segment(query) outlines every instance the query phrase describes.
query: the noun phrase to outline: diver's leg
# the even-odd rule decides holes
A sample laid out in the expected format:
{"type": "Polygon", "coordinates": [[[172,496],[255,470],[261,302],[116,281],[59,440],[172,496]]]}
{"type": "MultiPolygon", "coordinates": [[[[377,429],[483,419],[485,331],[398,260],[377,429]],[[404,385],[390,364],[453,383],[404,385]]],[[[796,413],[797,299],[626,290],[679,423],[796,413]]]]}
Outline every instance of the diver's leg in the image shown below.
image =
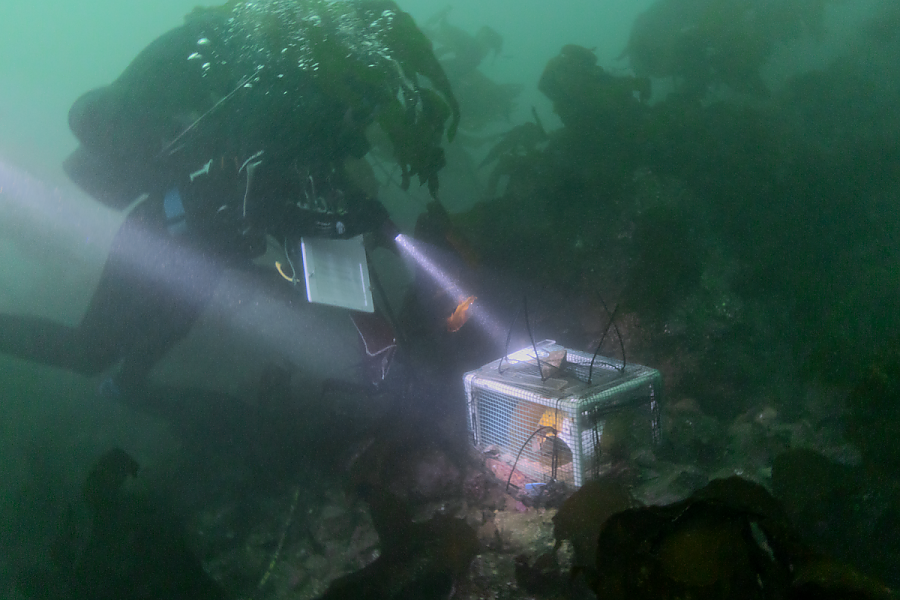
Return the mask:
{"type": "Polygon", "coordinates": [[[122,360],[122,367],[112,382],[112,389],[126,393],[141,386],[152,368],[175,343],[184,337],[212,295],[224,268],[223,262],[207,254],[202,247],[169,235],[163,223],[161,207],[156,203],[144,202],[133,210],[116,235],[95,292],[79,326],[69,327],[42,318],[0,315],[0,351],[46,364],[70,369],[88,376],[96,375],[122,360]]]}
{"type": "Polygon", "coordinates": [[[131,245],[137,222],[141,221],[141,211],[134,216],[130,215],[117,232],[96,288],[84,315],[77,326],[67,326],[45,318],[11,315],[0,315],[0,352],[52,366],[70,369],[87,376],[93,376],[107,369],[120,359],[133,327],[137,304],[141,299],[142,291],[135,288],[132,271],[122,259],[123,249],[131,245]]]}
{"type": "Polygon", "coordinates": [[[81,374],[92,376],[108,369],[121,360],[136,337],[140,335],[147,315],[153,311],[153,285],[148,280],[145,265],[157,257],[147,254],[147,239],[164,239],[165,231],[162,227],[158,207],[146,201],[130,212],[115,236],[95,292],[79,324],[72,332],[71,346],[76,355],[68,366],[81,374]]]}
{"type": "Polygon", "coordinates": [[[139,317],[133,324],[133,332],[117,379],[124,388],[134,389],[143,385],[152,367],[162,359],[172,346],[185,337],[213,295],[224,270],[224,263],[204,252],[202,248],[176,238],[169,238],[164,246],[158,249],[159,257],[154,263],[153,274],[139,283],[142,288],[139,317]]]}
{"type": "Polygon", "coordinates": [[[139,206],[127,218],[116,235],[99,281],[81,322],[73,328],[48,319],[30,316],[0,315],[0,352],[47,365],[70,369],[87,376],[93,376],[113,366],[122,356],[130,341],[138,331],[142,315],[149,310],[146,304],[147,286],[139,275],[140,269],[135,268],[135,256],[140,253],[140,247],[134,243],[142,238],[137,232],[153,229],[152,224],[161,219],[154,216],[155,208],[139,206]]]}
{"type": "Polygon", "coordinates": [[[109,257],[84,316],[77,326],[67,326],[46,318],[21,315],[0,315],[0,352],[43,364],[72,370],[86,376],[94,376],[114,365],[122,356],[136,332],[139,316],[147,311],[144,299],[129,276],[123,273],[121,267],[114,258],[109,257]]]}
{"type": "Polygon", "coordinates": [[[218,274],[206,273],[203,277],[206,286],[195,286],[190,298],[177,297],[157,298],[157,304],[151,312],[145,314],[145,320],[141,331],[131,342],[123,358],[123,362],[116,379],[123,390],[134,390],[143,386],[151,370],[175,344],[186,336],[204,308],[215,289],[218,274]]]}

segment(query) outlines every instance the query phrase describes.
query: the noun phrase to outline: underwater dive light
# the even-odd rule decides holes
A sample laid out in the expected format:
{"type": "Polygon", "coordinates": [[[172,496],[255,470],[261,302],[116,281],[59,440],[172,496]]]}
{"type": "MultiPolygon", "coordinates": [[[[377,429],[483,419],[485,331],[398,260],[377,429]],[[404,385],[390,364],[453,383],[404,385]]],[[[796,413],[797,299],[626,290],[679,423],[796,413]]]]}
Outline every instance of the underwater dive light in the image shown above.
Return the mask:
{"type": "Polygon", "coordinates": [[[478,323],[490,336],[501,344],[506,337],[505,330],[496,319],[491,316],[482,303],[473,302],[475,296],[464,290],[433,260],[428,257],[421,247],[424,244],[399,232],[393,239],[402,253],[412,259],[426,273],[452,298],[457,306],[467,305],[469,318],[478,323]]]}
{"type": "Polygon", "coordinates": [[[457,304],[465,300],[470,295],[463,292],[459,286],[442,270],[417,247],[413,240],[404,234],[398,233],[394,239],[398,246],[404,253],[415,261],[417,265],[423,269],[444,291],[454,299],[457,304]]]}

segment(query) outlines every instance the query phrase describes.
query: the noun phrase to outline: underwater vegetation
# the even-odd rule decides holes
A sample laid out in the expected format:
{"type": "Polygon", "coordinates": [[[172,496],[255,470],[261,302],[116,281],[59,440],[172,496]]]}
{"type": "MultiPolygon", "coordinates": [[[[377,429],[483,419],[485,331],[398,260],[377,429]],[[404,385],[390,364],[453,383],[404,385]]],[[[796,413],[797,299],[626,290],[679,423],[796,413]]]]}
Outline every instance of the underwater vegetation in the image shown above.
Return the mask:
{"type": "Polygon", "coordinates": [[[656,2],[636,19],[627,45],[621,57],[627,57],[633,69],[639,75],[673,79],[679,92],[701,97],[709,91],[724,87],[736,92],[764,97],[768,92],[759,72],[777,45],[808,36],[821,36],[827,0],[791,0],[758,2],[746,0],[661,0],[656,2]]]}
{"type": "MultiPolygon", "coordinates": [[[[865,41],[822,69],[791,76],[771,92],[761,88],[760,70],[775,46],[800,36],[820,36],[822,2],[757,3],[753,18],[742,18],[747,2],[659,2],[636,26],[628,52],[638,75],[683,78],[673,92],[659,99],[644,91],[644,78],[607,73],[588,49],[568,45],[549,62],[538,87],[551,101],[564,126],[519,144],[514,136],[491,155],[500,181],[492,198],[452,218],[475,247],[484,264],[580,297],[600,294],[617,305],[630,355],[639,362],[662,365],[669,398],[685,398],[683,410],[673,410],[658,456],[703,465],[752,449],[771,470],[774,501],[762,487],[746,482],[722,483],[675,505],[629,509],[603,522],[596,567],[578,536],[563,531],[599,597],[643,598],[888,597],[887,588],[860,575],[858,570],[896,585],[897,543],[897,347],[900,305],[896,266],[900,225],[896,212],[900,135],[897,117],[900,39],[874,19],[857,34],[865,41]],[[729,431],[760,431],[764,425],[740,422],[756,398],[764,398],[788,418],[835,420],[861,456],[838,463],[811,450],[793,450],[790,435],[773,434],[762,444],[739,440],[726,445],[720,420],[734,421],[729,431]],[[674,51],[688,33],[722,41],[699,67],[674,51]],[[836,409],[820,405],[816,384],[834,391],[836,409]],[[660,15],[665,10],[698,22],[683,29],[660,15]],[[673,37],[646,35],[654,27],[670,28],[673,37]],[[711,93],[725,87],[757,98],[711,93]],[[650,48],[651,42],[672,44],[666,51],[650,48]],[[785,14],[755,22],[776,8],[785,14]]],[[[561,592],[556,556],[517,560],[518,581],[525,589],[561,592]]],[[[594,504],[605,515],[604,499],[584,501],[596,484],[580,489],[560,511],[556,522],[584,523],[581,533],[592,530],[590,511],[574,517],[574,507],[594,504]]]]}
{"type": "Polygon", "coordinates": [[[624,481],[609,477],[589,481],[567,498],[553,519],[555,544],[553,552],[557,552],[564,541],[568,540],[572,543],[574,554],[573,564],[576,568],[593,569],[597,560],[597,541],[604,523],[613,515],[637,505],[624,481]]]}
{"type": "Polygon", "coordinates": [[[603,477],[578,490],[563,503],[554,519],[557,547],[528,564],[526,556],[517,561],[517,579],[523,587],[555,597],[569,597],[571,581],[560,572],[554,557],[563,539],[573,539],[575,555],[572,577],[581,575],[598,598],[619,599],[697,598],[701,599],[756,598],[891,598],[890,590],[881,583],[805,545],[779,502],[762,486],[736,476],[714,480],[684,500],[667,505],[635,506],[622,481],[614,477],[603,477]]]}
{"type": "Polygon", "coordinates": [[[498,83],[488,78],[479,68],[486,59],[495,60],[503,51],[503,37],[491,27],[483,26],[473,34],[451,23],[449,6],[421,25],[423,32],[433,43],[434,53],[446,74],[460,107],[460,128],[471,136],[496,123],[508,121],[521,88],[520,84],[498,83]]]}
{"type": "Polygon", "coordinates": [[[847,406],[847,438],[857,445],[868,464],[886,473],[896,473],[900,467],[900,449],[897,442],[900,431],[900,344],[895,340],[877,356],[849,395],[847,406]]]}
{"type": "MultiPolygon", "coordinates": [[[[898,483],[880,471],[877,462],[854,467],[838,463],[815,451],[801,448],[788,450],[775,458],[772,468],[772,492],[782,503],[786,512],[805,542],[817,550],[840,560],[864,568],[866,572],[894,585],[900,579],[900,547],[896,535],[900,514],[900,504],[897,499],[898,483]]],[[[874,430],[874,437],[879,438],[882,432],[874,430]]]]}
{"type": "Polygon", "coordinates": [[[685,501],[664,507],[650,507],[622,512],[607,521],[600,535],[595,590],[601,598],[673,598],[689,596],[699,598],[841,598],[846,597],[887,598],[891,595],[887,587],[831,559],[808,551],[802,544],[778,504],[763,487],[736,477],[714,481],[685,501]]]}
{"type": "MultiPolygon", "coordinates": [[[[649,103],[646,78],[606,73],[589,49],[568,45],[548,63],[538,87],[551,101],[564,126],[541,136],[507,140],[491,156],[498,181],[494,197],[452,218],[485,263],[575,294],[593,295],[599,290],[641,321],[644,342],[634,349],[650,364],[674,355],[685,356],[677,381],[712,414],[735,415],[743,410],[729,390],[741,389],[745,398],[775,383],[816,379],[850,386],[900,328],[895,262],[900,224],[891,208],[895,202],[900,131],[893,108],[898,100],[898,36],[881,36],[875,41],[863,30],[867,45],[851,50],[824,69],[792,76],[764,101],[722,100],[683,90],[649,103]]],[[[788,14],[767,24],[770,43],[817,30],[821,3],[790,2],[781,6],[788,14]]],[[[746,11],[746,3],[658,3],[650,10],[665,10],[746,11]]],[[[761,63],[753,66],[754,75],[728,70],[735,78],[755,78],[761,63]]],[[[726,18],[717,12],[704,17],[712,24],[726,18]]],[[[762,3],[758,13],[774,9],[781,3],[762,3]]],[[[520,131],[536,130],[539,123],[525,124],[520,131]]],[[[635,34],[648,25],[638,19],[635,34]]]]}
{"type": "Polygon", "coordinates": [[[122,449],[114,448],[99,458],[86,478],[83,490],[88,523],[81,525],[77,507],[71,507],[51,553],[54,568],[48,572],[32,572],[20,576],[19,587],[28,597],[42,600],[71,599],[121,599],[176,598],[204,600],[222,600],[227,597],[224,591],[204,570],[199,560],[188,547],[184,526],[165,504],[144,493],[122,489],[126,481],[138,475],[138,463],[122,449]]]}
{"type": "MultiPolygon", "coordinates": [[[[762,86],[759,70],[778,43],[819,34],[824,1],[749,2],[660,1],[638,21],[627,51],[636,75],[620,75],[604,69],[591,49],[567,44],[549,61],[537,87],[551,100],[563,127],[549,131],[535,112],[525,124],[507,124],[518,88],[489,81],[477,67],[502,52],[502,37],[489,27],[471,34],[451,25],[445,11],[420,30],[392,3],[291,3],[272,0],[197,10],[188,21],[226,45],[235,33],[217,20],[223,13],[258,27],[245,64],[265,56],[266,69],[231,72],[213,59],[207,88],[178,108],[184,122],[148,122],[166,143],[200,133],[190,127],[203,118],[227,128],[229,110],[241,110],[251,90],[301,91],[326,124],[321,131],[285,126],[284,145],[306,135],[336,156],[349,147],[360,157],[370,149],[355,123],[376,122],[406,187],[417,176],[436,196],[448,137],[470,150],[488,148],[479,168],[489,170],[486,201],[459,215],[430,204],[416,234],[456,249],[471,244],[470,262],[559,290],[559,295],[610,298],[622,323],[630,358],[667,369],[670,396],[682,400],[658,456],[692,464],[679,481],[698,491],[679,501],[639,507],[628,484],[610,478],[589,482],[566,500],[552,521],[554,551],[514,558],[518,587],[540,597],[577,597],[559,555],[570,550],[574,578],[604,598],[883,598],[888,589],[859,571],[898,582],[900,505],[897,500],[900,297],[897,264],[900,223],[896,215],[900,147],[897,9],[891,5],[863,31],[871,51],[852,51],[826,68],[794,77],[771,94],[762,86]],[[718,418],[735,418],[732,428],[767,436],[766,409],[740,421],[761,399],[791,417],[803,412],[803,384],[820,380],[852,390],[841,405],[842,432],[860,453],[860,465],[851,467],[810,450],[782,451],[791,439],[777,432],[753,450],[774,461],[771,492],[738,477],[709,481],[700,470],[734,448],[718,418]],[[360,55],[385,44],[400,50],[366,74],[360,55]],[[649,77],[675,77],[677,92],[654,100],[649,77]],[[716,99],[710,92],[723,88],[757,97],[751,102],[716,99]],[[276,73],[303,64],[287,84],[276,73]],[[322,133],[351,124],[341,137],[322,133]],[[363,22],[376,23],[375,32],[361,33],[363,22]],[[501,123],[507,134],[486,133],[501,123]]],[[[317,538],[320,511],[288,533],[294,552],[277,565],[278,595],[299,596],[300,581],[354,542],[361,563],[305,594],[333,598],[444,598],[471,576],[492,593],[482,552],[488,547],[506,549],[497,512],[534,517],[537,512],[484,473],[466,480],[464,463],[410,435],[399,412],[386,418],[348,470],[352,497],[364,505],[379,542],[359,542],[373,533],[346,516],[347,539],[317,538]],[[414,513],[428,501],[440,506],[436,513],[414,513]],[[466,488],[463,509],[446,508],[466,488]]],[[[130,456],[118,449],[100,459],[84,487],[87,529],[62,536],[55,550],[53,572],[23,575],[22,588],[33,598],[223,597],[183,541],[184,531],[166,509],[129,487],[139,468],[130,456]]],[[[257,428],[245,461],[265,463],[266,476],[247,477],[256,493],[282,488],[305,462],[338,471],[344,448],[365,434],[369,415],[354,407],[317,413],[292,395],[289,370],[272,369],[249,419],[247,406],[233,411],[235,428],[257,428]]],[[[465,321],[478,299],[429,298],[440,333],[457,345],[477,328],[465,321]]],[[[413,326],[420,364],[435,356],[447,380],[436,378],[419,410],[437,422],[452,364],[413,326]]],[[[281,513],[268,521],[254,557],[264,568],[283,522],[281,513]]],[[[223,406],[205,412],[196,403],[179,409],[212,428],[224,423],[223,406]]],[[[401,315],[425,331],[425,312],[401,315]]],[[[175,90],[197,73],[171,74],[175,90]]],[[[309,496],[325,483],[302,480],[309,496]]],[[[587,346],[586,334],[573,326],[575,342],[587,346]]],[[[465,358],[478,364],[477,349],[465,358]]]]}
{"type": "Polygon", "coordinates": [[[679,213],[678,208],[657,206],[645,211],[636,225],[633,234],[636,246],[640,249],[632,269],[632,275],[623,292],[627,308],[648,316],[664,314],[672,308],[679,298],[684,297],[699,285],[702,274],[702,248],[697,240],[689,217],[679,213]]]}
{"type": "Polygon", "coordinates": [[[467,571],[472,560],[479,551],[479,541],[474,531],[464,520],[438,514],[423,522],[414,522],[411,514],[401,501],[384,490],[370,489],[362,492],[371,509],[373,520],[380,539],[380,554],[373,562],[362,569],[334,581],[320,598],[327,600],[362,598],[377,598],[386,600],[418,598],[424,600],[447,597],[467,571]]]}
{"type": "MultiPolygon", "coordinates": [[[[503,53],[503,35],[488,25],[471,31],[455,25],[448,6],[420,24],[422,32],[431,41],[434,54],[446,75],[459,106],[459,124],[452,142],[448,141],[442,145],[446,160],[441,176],[445,185],[439,199],[446,207],[469,206],[476,200],[484,196],[483,184],[479,164],[485,149],[494,144],[503,131],[509,129],[522,87],[520,83],[498,81],[485,74],[485,66],[505,60],[503,53]]],[[[394,176],[393,170],[381,164],[383,158],[390,158],[390,142],[374,132],[369,132],[375,151],[370,157],[385,177],[381,177],[389,193],[394,176]]]]}
{"type": "Polygon", "coordinates": [[[392,157],[399,167],[404,188],[414,175],[435,195],[438,188],[437,173],[445,164],[441,141],[455,137],[460,110],[446,75],[433,52],[431,43],[411,18],[392,2],[343,2],[275,0],[248,2],[233,0],[219,7],[196,9],[185,18],[184,26],[161,36],[137,56],[118,80],[104,90],[104,105],[72,121],[85,124],[77,133],[117,168],[128,172],[147,171],[204,161],[190,153],[200,146],[195,138],[240,140],[245,147],[266,147],[271,152],[296,157],[297,163],[330,166],[339,173],[346,156],[361,158],[371,148],[363,132],[368,124],[377,123],[390,141],[392,157]]]}

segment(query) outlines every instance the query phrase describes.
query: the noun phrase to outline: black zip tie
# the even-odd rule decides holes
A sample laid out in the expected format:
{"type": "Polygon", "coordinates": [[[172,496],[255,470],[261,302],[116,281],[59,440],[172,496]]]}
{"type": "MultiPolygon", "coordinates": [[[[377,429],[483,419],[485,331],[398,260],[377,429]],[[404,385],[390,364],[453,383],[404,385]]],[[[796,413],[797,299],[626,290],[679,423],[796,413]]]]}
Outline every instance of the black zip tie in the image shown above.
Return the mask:
{"type": "Polygon", "coordinates": [[[514,318],[509,328],[503,356],[498,364],[498,374],[503,374],[502,367],[504,358],[508,361],[509,344],[511,339],[511,335],[516,321],[520,313],[524,312],[525,325],[534,351],[539,374],[542,382],[546,381],[550,376],[544,377],[542,367],[535,340],[531,330],[528,316],[527,303],[527,296],[523,296],[523,301],[522,306],[514,318]]]}
{"type": "Polygon", "coordinates": [[[617,305],[611,314],[607,305],[603,299],[598,294],[598,298],[605,310],[610,316],[609,320],[592,357],[589,370],[587,382],[589,386],[592,382],[592,372],[595,361],[611,325],[613,327],[619,340],[622,353],[622,364],[621,368],[615,367],[620,374],[624,374],[627,361],[625,351],[624,342],[620,332],[615,322],[615,315],[618,311],[619,305],[617,305]]]}
{"type": "Polygon", "coordinates": [[[541,426],[530,435],[521,446],[518,452],[507,481],[505,491],[507,492],[513,475],[515,471],[519,460],[524,449],[534,436],[544,430],[549,430],[553,432],[553,435],[558,435],[557,430],[550,426],[541,426]]]}

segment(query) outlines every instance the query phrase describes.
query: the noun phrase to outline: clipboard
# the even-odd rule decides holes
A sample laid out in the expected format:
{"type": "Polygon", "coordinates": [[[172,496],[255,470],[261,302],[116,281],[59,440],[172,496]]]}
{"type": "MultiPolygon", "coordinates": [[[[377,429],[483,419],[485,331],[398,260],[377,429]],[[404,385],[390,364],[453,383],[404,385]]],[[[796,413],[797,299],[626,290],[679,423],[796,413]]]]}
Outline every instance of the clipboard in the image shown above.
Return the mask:
{"type": "Polygon", "coordinates": [[[348,239],[334,239],[311,237],[301,238],[301,249],[307,297],[310,302],[330,305],[370,313],[374,312],[374,308],[366,254],[363,242],[363,235],[348,239]]]}

